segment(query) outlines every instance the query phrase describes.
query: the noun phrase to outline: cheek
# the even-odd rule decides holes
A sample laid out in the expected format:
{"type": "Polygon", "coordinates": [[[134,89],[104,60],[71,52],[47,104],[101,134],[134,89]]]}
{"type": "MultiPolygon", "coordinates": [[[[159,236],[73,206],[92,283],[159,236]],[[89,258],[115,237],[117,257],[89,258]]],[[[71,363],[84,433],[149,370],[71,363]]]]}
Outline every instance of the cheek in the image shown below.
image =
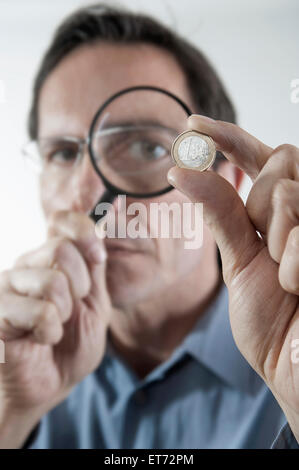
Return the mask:
{"type": "Polygon", "coordinates": [[[39,185],[41,201],[42,206],[45,216],[48,217],[52,213],[59,210],[66,210],[70,209],[71,203],[71,185],[70,178],[67,178],[62,175],[48,173],[41,175],[39,185]]]}

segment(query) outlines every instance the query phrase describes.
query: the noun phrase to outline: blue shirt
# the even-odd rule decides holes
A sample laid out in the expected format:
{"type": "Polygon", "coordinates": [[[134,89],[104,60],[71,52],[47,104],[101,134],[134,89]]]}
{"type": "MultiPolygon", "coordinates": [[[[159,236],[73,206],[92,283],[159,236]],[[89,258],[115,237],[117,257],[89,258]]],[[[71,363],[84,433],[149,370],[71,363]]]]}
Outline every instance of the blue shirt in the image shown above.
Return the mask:
{"type": "Polygon", "coordinates": [[[299,448],[299,444],[296,439],[292,432],[292,431],[288,423],[286,423],[281,430],[271,447],[273,449],[287,449],[298,450],[299,448]]]}
{"type": "Polygon", "coordinates": [[[176,349],[168,360],[158,366],[143,379],[139,379],[135,373],[115,351],[108,339],[105,355],[100,366],[73,389],[68,398],[42,418],[37,434],[30,448],[83,448],[128,449],[149,448],[167,449],[202,448],[269,448],[286,420],[271,392],[239,352],[232,337],[228,313],[228,292],[224,284],[209,307],[199,319],[193,329],[176,349]]]}

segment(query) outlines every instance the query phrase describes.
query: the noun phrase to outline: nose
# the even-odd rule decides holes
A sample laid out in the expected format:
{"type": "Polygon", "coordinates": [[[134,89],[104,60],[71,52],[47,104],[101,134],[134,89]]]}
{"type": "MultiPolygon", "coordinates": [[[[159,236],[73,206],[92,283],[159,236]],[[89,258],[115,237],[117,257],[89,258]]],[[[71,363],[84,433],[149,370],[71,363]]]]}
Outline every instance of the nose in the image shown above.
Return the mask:
{"type": "Polygon", "coordinates": [[[105,187],[100,177],[96,172],[91,163],[87,149],[85,149],[81,162],[75,170],[75,174],[73,180],[73,188],[72,208],[73,210],[83,212],[89,214],[93,209],[105,191],[105,187]]]}

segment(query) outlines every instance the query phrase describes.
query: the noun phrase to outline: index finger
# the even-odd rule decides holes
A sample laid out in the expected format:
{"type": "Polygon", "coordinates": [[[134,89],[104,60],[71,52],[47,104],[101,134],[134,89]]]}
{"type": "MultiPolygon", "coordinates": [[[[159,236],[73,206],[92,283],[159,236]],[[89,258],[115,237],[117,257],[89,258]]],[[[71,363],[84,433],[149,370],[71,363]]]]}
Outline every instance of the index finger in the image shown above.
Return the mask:
{"type": "Polygon", "coordinates": [[[253,180],[257,177],[261,170],[273,151],[273,149],[260,141],[236,125],[228,122],[214,120],[204,116],[192,114],[188,119],[188,128],[211,136],[215,143],[217,150],[221,151],[226,156],[228,160],[241,169],[253,180]]]}

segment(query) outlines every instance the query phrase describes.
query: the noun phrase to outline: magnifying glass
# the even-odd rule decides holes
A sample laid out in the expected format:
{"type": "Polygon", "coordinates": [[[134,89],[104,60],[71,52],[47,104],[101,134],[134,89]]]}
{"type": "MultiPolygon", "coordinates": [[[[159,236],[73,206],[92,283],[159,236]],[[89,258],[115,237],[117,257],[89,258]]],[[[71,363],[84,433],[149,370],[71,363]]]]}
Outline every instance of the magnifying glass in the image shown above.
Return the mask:
{"type": "Polygon", "coordinates": [[[90,127],[88,142],[90,158],[95,170],[104,183],[106,190],[89,216],[96,222],[103,216],[97,208],[101,202],[111,202],[119,195],[125,195],[136,198],[151,198],[168,192],[174,188],[167,181],[167,172],[174,164],[171,155],[171,147],[174,140],[186,127],[186,118],[192,114],[187,105],[179,98],[168,91],[161,88],[150,86],[136,86],[119,91],[104,102],[95,115],[90,127]]]}

